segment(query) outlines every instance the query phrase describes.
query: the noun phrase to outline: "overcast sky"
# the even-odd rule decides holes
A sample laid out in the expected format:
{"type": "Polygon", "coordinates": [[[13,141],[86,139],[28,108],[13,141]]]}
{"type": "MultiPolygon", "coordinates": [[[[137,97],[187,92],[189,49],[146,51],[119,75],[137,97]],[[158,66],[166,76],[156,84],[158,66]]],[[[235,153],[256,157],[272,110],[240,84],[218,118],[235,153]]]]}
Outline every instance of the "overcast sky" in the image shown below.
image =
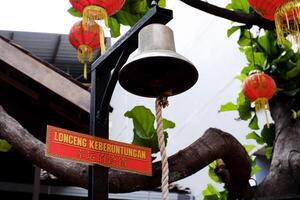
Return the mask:
{"type": "Polygon", "coordinates": [[[71,6],[68,0],[25,0],[27,1],[22,0],[18,1],[1,1],[0,24],[0,29],[5,30],[31,31],[36,32],[41,32],[64,33],[68,33],[73,23],[81,19],[71,16],[67,11],[71,6]]]}

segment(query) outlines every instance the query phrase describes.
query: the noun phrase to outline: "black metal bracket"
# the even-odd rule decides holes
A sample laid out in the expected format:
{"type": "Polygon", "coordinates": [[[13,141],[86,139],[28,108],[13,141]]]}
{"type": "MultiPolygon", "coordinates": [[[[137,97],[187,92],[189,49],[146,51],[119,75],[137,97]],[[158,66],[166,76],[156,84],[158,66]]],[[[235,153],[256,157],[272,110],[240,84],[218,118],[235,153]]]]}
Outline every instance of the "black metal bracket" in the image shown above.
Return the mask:
{"type": "MultiPolygon", "coordinates": [[[[99,137],[107,139],[109,138],[108,124],[109,116],[109,105],[113,92],[118,80],[118,74],[121,68],[125,63],[132,52],[138,48],[138,32],[144,27],[150,24],[155,23],[166,24],[173,18],[173,14],[172,10],[165,9],[155,6],[149,10],[147,14],[142,18],[123,36],[111,47],[107,49],[106,53],[100,57],[92,64],[91,87],[90,128],[90,134],[99,137]]],[[[94,165],[89,167],[89,200],[108,200],[108,194],[109,190],[108,185],[108,168],[94,165]]]]}

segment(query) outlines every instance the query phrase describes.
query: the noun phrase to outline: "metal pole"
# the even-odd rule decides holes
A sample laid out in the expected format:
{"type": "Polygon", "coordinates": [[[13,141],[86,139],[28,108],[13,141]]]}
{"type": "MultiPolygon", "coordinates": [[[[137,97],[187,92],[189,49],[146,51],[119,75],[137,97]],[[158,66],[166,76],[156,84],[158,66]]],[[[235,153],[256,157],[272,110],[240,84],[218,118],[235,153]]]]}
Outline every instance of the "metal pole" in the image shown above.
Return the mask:
{"type": "Polygon", "coordinates": [[[33,195],[32,200],[39,200],[40,188],[40,180],[41,168],[40,168],[36,166],[34,166],[34,178],[33,191],[33,195]]]}

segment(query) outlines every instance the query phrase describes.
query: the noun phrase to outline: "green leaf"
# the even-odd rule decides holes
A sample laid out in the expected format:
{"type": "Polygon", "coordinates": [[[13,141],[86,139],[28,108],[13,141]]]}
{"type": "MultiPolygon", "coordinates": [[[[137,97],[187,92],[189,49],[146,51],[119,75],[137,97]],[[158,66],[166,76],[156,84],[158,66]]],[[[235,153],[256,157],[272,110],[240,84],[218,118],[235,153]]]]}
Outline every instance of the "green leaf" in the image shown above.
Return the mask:
{"type": "Polygon", "coordinates": [[[266,59],[264,53],[260,52],[254,52],[252,48],[248,48],[245,50],[245,54],[247,58],[247,59],[250,63],[251,64],[256,65],[253,67],[260,67],[257,69],[262,69],[262,68],[265,64],[266,59]]]}
{"type": "Polygon", "coordinates": [[[143,106],[135,106],[131,111],[127,111],[125,114],[125,116],[132,119],[133,121],[134,128],[136,132],[136,133],[140,138],[147,139],[151,139],[155,133],[154,124],[155,118],[150,109],[147,108],[143,106]]]}
{"type": "Polygon", "coordinates": [[[297,118],[300,117],[300,110],[298,110],[297,113],[297,118]]]}
{"type": "Polygon", "coordinates": [[[295,67],[289,71],[288,71],[286,75],[287,77],[287,79],[291,79],[296,77],[300,75],[300,61],[299,59],[296,63],[296,67],[295,67]]]}
{"type": "Polygon", "coordinates": [[[241,120],[246,120],[250,119],[252,114],[251,103],[247,100],[246,99],[243,93],[243,92],[242,90],[239,94],[237,101],[239,115],[241,120]]]}
{"type": "Polygon", "coordinates": [[[263,48],[265,52],[269,55],[271,54],[271,46],[267,33],[266,35],[259,37],[258,40],[259,45],[263,48]]]}
{"type": "Polygon", "coordinates": [[[253,131],[251,132],[246,135],[246,139],[253,139],[259,144],[264,144],[265,142],[263,138],[256,133],[256,132],[253,131]]]}
{"type": "Polygon", "coordinates": [[[240,26],[235,26],[231,27],[231,28],[227,30],[227,37],[229,37],[235,32],[240,29],[240,26]]]}
{"type": "Polygon", "coordinates": [[[267,159],[271,159],[272,157],[273,151],[273,147],[265,147],[265,154],[267,159]]]}
{"type": "Polygon", "coordinates": [[[247,77],[247,75],[243,73],[241,73],[241,74],[235,77],[235,79],[240,80],[242,83],[247,77]]]}
{"type": "Polygon", "coordinates": [[[243,92],[244,91],[240,91],[237,99],[237,105],[239,106],[240,105],[244,105],[246,102],[246,98],[243,92]]]}
{"type": "Polygon", "coordinates": [[[116,37],[120,36],[120,24],[117,19],[113,17],[109,17],[108,22],[108,26],[110,27],[110,31],[111,37],[116,38],[116,37]]]}
{"type": "Polygon", "coordinates": [[[145,0],[139,0],[137,1],[131,1],[130,5],[130,9],[131,13],[135,13],[144,14],[149,10],[147,3],[147,1],[145,0]]]}
{"type": "Polygon", "coordinates": [[[292,108],[291,112],[292,110],[292,117],[293,119],[297,119],[298,115],[298,113],[294,110],[292,108]]]}
{"type": "Polygon", "coordinates": [[[249,4],[247,0],[231,0],[231,2],[230,7],[228,4],[226,8],[229,9],[229,8],[235,11],[240,11],[245,13],[249,13],[249,8],[250,8],[249,4]]]}
{"type": "Polygon", "coordinates": [[[261,66],[261,67],[265,65],[266,58],[265,57],[264,53],[260,52],[255,52],[254,54],[254,58],[255,60],[254,61],[255,65],[261,66]]]}
{"type": "Polygon", "coordinates": [[[252,118],[248,126],[250,129],[255,130],[259,130],[258,121],[257,115],[255,114],[252,118]]]}
{"type": "Polygon", "coordinates": [[[219,196],[217,194],[214,194],[210,195],[205,195],[203,200],[220,200],[219,196]]]}
{"type": "Polygon", "coordinates": [[[165,119],[163,119],[163,129],[167,129],[174,128],[175,127],[175,123],[169,120],[165,119]]]}
{"type": "Polygon", "coordinates": [[[82,17],[82,13],[81,13],[74,8],[72,7],[68,9],[68,11],[72,16],[77,17],[82,17]]]}
{"type": "Polygon", "coordinates": [[[252,42],[251,40],[252,36],[253,35],[249,32],[251,31],[246,30],[242,30],[244,31],[241,31],[241,34],[238,41],[238,44],[243,47],[244,46],[251,46],[252,42]]]}
{"type": "Polygon", "coordinates": [[[222,182],[219,178],[214,171],[214,169],[210,168],[209,169],[208,174],[210,178],[214,181],[218,183],[222,183],[222,182]]]}
{"type": "Polygon", "coordinates": [[[251,170],[251,176],[255,175],[257,172],[261,170],[261,169],[258,165],[254,165],[251,170]]]}
{"type": "Polygon", "coordinates": [[[0,152],[6,152],[10,151],[10,150],[12,147],[6,140],[2,139],[0,139],[0,152]]]}
{"type": "Polygon", "coordinates": [[[229,102],[223,105],[221,105],[219,112],[223,112],[237,110],[238,106],[237,108],[237,105],[236,105],[231,102],[229,102]]]}
{"type": "MultiPolygon", "coordinates": [[[[152,154],[159,152],[159,146],[157,137],[156,133],[150,138],[147,139],[139,137],[139,135],[137,134],[135,129],[133,130],[134,134],[133,141],[130,143],[137,145],[145,147],[151,148],[152,154]]],[[[165,130],[164,133],[165,145],[167,145],[168,134],[165,130]]]]}
{"type": "Polygon", "coordinates": [[[204,195],[204,200],[228,200],[228,192],[226,191],[222,191],[220,192],[214,187],[210,184],[208,184],[206,189],[202,191],[203,197],[204,195]]]}
{"type": "Polygon", "coordinates": [[[117,19],[119,23],[125,25],[132,26],[140,19],[142,15],[140,14],[133,14],[129,12],[124,10],[120,10],[120,11],[113,16],[113,17],[117,19]]]}
{"type": "Polygon", "coordinates": [[[245,102],[245,104],[239,105],[238,110],[240,118],[240,119],[245,120],[246,120],[250,119],[252,114],[251,105],[249,102],[245,102]]]}
{"type": "Polygon", "coordinates": [[[151,148],[153,154],[154,153],[155,153],[159,151],[158,143],[157,145],[156,143],[157,139],[155,140],[156,135],[153,135],[152,138],[146,139],[139,137],[138,133],[137,135],[135,128],[134,131],[133,129],[134,135],[132,143],[133,144],[140,146],[151,148]]]}
{"type": "Polygon", "coordinates": [[[232,3],[230,3],[226,5],[226,9],[233,10],[232,3]]]}
{"type": "Polygon", "coordinates": [[[272,123],[268,125],[270,126],[269,129],[267,125],[264,125],[264,126],[261,132],[261,136],[265,142],[268,146],[273,146],[273,145],[275,138],[275,125],[272,123]]]}
{"type": "Polygon", "coordinates": [[[220,200],[219,196],[217,194],[214,194],[210,195],[205,195],[203,200],[220,200]]]}
{"type": "Polygon", "coordinates": [[[276,65],[280,63],[283,63],[284,64],[294,56],[294,54],[293,50],[289,49],[291,50],[285,51],[277,58],[273,60],[271,64],[276,65]]]}
{"type": "Polygon", "coordinates": [[[246,75],[249,74],[250,71],[254,70],[254,65],[251,64],[247,66],[242,69],[241,73],[246,75]]]}
{"type": "Polygon", "coordinates": [[[166,6],[166,0],[159,0],[158,5],[160,7],[165,8],[166,6]]]}
{"type": "MultiPolygon", "coordinates": [[[[132,119],[134,127],[133,131],[134,133],[132,144],[138,145],[151,148],[152,149],[152,153],[156,153],[159,151],[159,147],[158,142],[156,131],[154,128],[154,124],[155,118],[151,110],[143,106],[135,106],[131,111],[127,111],[124,115],[127,117],[132,119]]],[[[175,123],[169,120],[165,119],[163,119],[163,127],[164,129],[173,128],[175,127],[175,123]]],[[[165,130],[164,133],[165,144],[167,145],[168,133],[165,130]]]]}
{"type": "Polygon", "coordinates": [[[292,97],[297,95],[300,90],[300,88],[295,88],[297,89],[289,90],[283,90],[283,93],[287,95],[288,96],[292,97]]]}
{"type": "Polygon", "coordinates": [[[214,181],[218,183],[222,183],[222,182],[215,172],[216,171],[214,171],[217,165],[215,160],[214,163],[213,161],[210,165],[209,163],[209,168],[208,173],[209,177],[214,181]]]}
{"type": "Polygon", "coordinates": [[[217,198],[219,196],[219,192],[218,191],[213,185],[209,184],[208,184],[206,189],[202,191],[202,194],[205,196],[217,195],[217,198]]]}
{"type": "Polygon", "coordinates": [[[243,145],[243,146],[248,154],[250,154],[250,153],[255,147],[255,145],[243,145]]]}

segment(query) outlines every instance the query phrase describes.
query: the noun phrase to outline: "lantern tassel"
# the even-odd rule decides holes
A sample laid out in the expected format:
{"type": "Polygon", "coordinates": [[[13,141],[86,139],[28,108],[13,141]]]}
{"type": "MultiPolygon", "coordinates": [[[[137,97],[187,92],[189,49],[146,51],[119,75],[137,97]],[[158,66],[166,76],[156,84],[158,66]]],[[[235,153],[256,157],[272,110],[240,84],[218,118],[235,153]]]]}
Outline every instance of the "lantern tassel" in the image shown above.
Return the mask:
{"type": "Polygon", "coordinates": [[[84,63],[83,74],[84,81],[85,80],[87,80],[87,63],[84,63]]]}
{"type": "Polygon", "coordinates": [[[267,128],[270,128],[270,125],[267,113],[266,109],[264,109],[264,112],[266,120],[267,128]]]}
{"type": "Polygon", "coordinates": [[[80,45],[78,48],[77,52],[77,56],[80,63],[84,64],[83,72],[83,76],[84,80],[87,80],[87,62],[91,63],[93,59],[93,52],[91,47],[87,45],[80,45]]]}
{"type": "Polygon", "coordinates": [[[99,37],[100,47],[100,53],[102,56],[105,52],[106,51],[105,38],[103,29],[99,26],[99,33],[100,39],[99,37]]]}
{"type": "Polygon", "coordinates": [[[266,120],[267,126],[269,129],[270,125],[268,117],[266,109],[267,110],[269,110],[269,106],[268,99],[266,98],[257,98],[255,101],[255,111],[257,112],[261,110],[262,108],[264,111],[265,116],[266,120]]]}
{"type": "Polygon", "coordinates": [[[300,45],[300,35],[299,31],[300,21],[300,0],[292,0],[283,4],[279,7],[276,10],[274,18],[275,18],[275,22],[276,30],[278,41],[281,45],[282,44],[286,41],[285,37],[288,35],[292,36],[291,37],[291,42],[296,44],[299,49],[300,45]]]}
{"type": "Polygon", "coordinates": [[[103,19],[105,23],[105,24],[108,28],[108,16],[107,11],[103,8],[99,6],[93,5],[88,5],[90,6],[86,6],[83,11],[83,25],[86,30],[90,30],[92,28],[92,24],[96,22],[94,21],[97,20],[103,19]]]}

